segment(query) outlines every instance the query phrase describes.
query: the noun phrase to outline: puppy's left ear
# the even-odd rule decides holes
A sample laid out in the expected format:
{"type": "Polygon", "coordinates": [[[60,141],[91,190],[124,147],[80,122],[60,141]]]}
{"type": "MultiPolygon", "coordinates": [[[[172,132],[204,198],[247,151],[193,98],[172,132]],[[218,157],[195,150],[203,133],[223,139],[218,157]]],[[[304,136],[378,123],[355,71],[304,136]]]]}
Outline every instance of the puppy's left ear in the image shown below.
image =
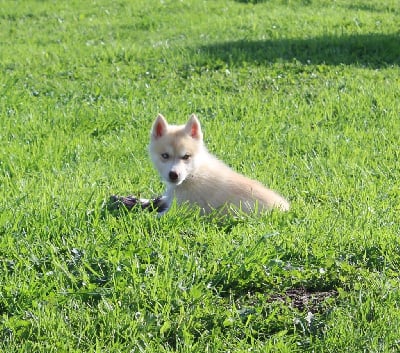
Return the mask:
{"type": "Polygon", "coordinates": [[[197,140],[202,140],[203,136],[202,134],[200,122],[195,114],[192,114],[185,126],[185,131],[193,138],[197,140]]]}
{"type": "Polygon", "coordinates": [[[153,124],[151,135],[153,139],[156,139],[163,136],[166,132],[168,128],[168,124],[166,120],[163,115],[159,114],[158,115],[156,119],[153,124]]]}

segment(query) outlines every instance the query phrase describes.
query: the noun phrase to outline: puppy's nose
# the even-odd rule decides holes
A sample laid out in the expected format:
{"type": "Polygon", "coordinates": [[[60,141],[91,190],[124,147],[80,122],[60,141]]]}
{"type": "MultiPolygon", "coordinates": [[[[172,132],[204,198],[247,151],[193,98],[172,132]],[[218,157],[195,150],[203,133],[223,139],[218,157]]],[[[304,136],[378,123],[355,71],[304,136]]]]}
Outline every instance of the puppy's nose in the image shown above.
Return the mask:
{"type": "Polygon", "coordinates": [[[169,173],[169,177],[171,181],[176,181],[178,178],[178,174],[174,171],[170,171],[169,173]]]}

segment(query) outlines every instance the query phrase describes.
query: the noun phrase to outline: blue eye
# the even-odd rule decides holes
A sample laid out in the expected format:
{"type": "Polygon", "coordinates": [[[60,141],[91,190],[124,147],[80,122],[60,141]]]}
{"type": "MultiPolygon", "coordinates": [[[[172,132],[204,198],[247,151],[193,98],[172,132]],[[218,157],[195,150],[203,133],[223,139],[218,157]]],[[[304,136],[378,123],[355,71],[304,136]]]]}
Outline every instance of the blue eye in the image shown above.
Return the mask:
{"type": "Polygon", "coordinates": [[[169,158],[169,154],[167,153],[162,153],[161,156],[163,159],[168,159],[169,158]]]}

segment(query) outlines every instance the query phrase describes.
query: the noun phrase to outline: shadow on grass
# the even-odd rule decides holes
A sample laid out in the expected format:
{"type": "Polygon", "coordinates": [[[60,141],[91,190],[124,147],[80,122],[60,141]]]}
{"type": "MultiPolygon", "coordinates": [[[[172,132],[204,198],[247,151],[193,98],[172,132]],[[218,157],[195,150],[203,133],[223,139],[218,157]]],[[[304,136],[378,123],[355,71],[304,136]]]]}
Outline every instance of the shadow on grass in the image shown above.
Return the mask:
{"type": "MultiPolygon", "coordinates": [[[[396,12],[397,10],[394,3],[392,5],[380,4],[378,1],[374,4],[362,4],[358,3],[354,4],[349,2],[342,4],[337,4],[338,7],[345,8],[351,10],[361,11],[376,12],[396,12]]],[[[266,3],[271,0],[234,0],[237,2],[242,3],[253,4],[266,3]]],[[[302,0],[302,6],[312,5],[312,0],[302,0]]]]}
{"type": "Polygon", "coordinates": [[[200,54],[207,60],[221,60],[230,64],[243,64],[247,62],[256,62],[260,64],[279,62],[291,62],[295,60],[305,63],[333,65],[345,64],[377,68],[400,64],[400,33],[394,34],[345,35],[337,36],[327,36],[305,39],[247,40],[240,40],[213,44],[200,47],[200,54]]]}

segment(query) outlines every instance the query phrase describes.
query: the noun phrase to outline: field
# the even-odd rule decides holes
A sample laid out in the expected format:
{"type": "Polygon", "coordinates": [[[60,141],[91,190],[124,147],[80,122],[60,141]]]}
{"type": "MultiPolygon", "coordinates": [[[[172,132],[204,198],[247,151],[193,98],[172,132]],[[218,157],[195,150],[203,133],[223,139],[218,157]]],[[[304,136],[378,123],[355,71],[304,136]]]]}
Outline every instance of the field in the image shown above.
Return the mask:
{"type": "Polygon", "coordinates": [[[281,0],[247,1],[224,0],[46,1],[0,1],[0,352],[398,352],[400,348],[400,66],[400,6],[396,0],[281,0]],[[158,196],[165,190],[149,159],[147,149],[151,124],[159,111],[171,122],[184,123],[191,113],[198,114],[209,150],[235,169],[281,192],[291,200],[291,211],[224,218],[201,217],[196,210],[175,206],[163,218],[141,210],[110,212],[106,206],[110,195],[158,196]]]}

